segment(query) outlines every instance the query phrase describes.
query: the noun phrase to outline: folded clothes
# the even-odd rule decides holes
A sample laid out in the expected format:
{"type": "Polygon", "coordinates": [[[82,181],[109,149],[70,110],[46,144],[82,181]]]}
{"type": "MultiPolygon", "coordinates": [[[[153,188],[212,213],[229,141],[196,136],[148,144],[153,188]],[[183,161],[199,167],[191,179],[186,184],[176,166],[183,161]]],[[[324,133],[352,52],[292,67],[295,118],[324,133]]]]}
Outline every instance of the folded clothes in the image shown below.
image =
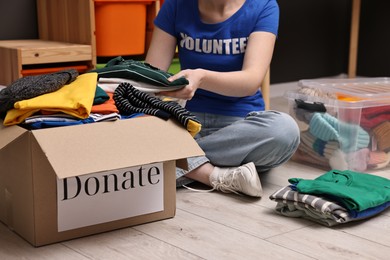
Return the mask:
{"type": "Polygon", "coordinates": [[[165,86],[163,87],[154,85],[149,83],[143,82],[138,81],[125,78],[106,78],[100,77],[98,80],[98,86],[108,93],[114,93],[116,88],[117,88],[120,83],[125,82],[130,84],[137,89],[144,92],[149,93],[158,93],[164,91],[173,91],[182,88],[182,86],[165,86]]]}
{"type": "Polygon", "coordinates": [[[274,192],[269,198],[278,203],[275,210],[280,214],[291,217],[297,217],[310,218],[310,219],[325,225],[330,226],[351,221],[351,217],[346,208],[334,202],[318,196],[309,194],[303,194],[293,190],[289,185],[274,192]]]}
{"type": "Polygon", "coordinates": [[[121,119],[121,116],[117,113],[103,114],[99,114],[91,113],[88,118],[84,119],[67,120],[63,120],[59,117],[58,116],[56,121],[56,118],[52,118],[49,120],[42,120],[30,121],[30,123],[25,125],[27,129],[42,129],[47,128],[60,127],[78,125],[87,124],[106,121],[115,121],[121,119]]]}
{"type": "Polygon", "coordinates": [[[331,170],[318,177],[313,180],[298,178],[291,178],[287,181],[293,185],[291,187],[295,190],[301,193],[321,196],[335,200],[349,210],[361,211],[370,208],[375,207],[390,201],[390,180],[386,178],[366,173],[358,172],[347,170],[342,171],[338,170],[331,170]]]}
{"type": "Polygon", "coordinates": [[[56,91],[42,95],[29,99],[16,102],[13,109],[8,110],[5,118],[3,124],[7,126],[22,123],[27,118],[39,112],[44,113],[58,113],[60,112],[74,116],[80,119],[84,119],[89,117],[96,91],[97,75],[96,73],[86,73],[77,77],[73,82],[65,85],[56,91]]]}
{"type": "Polygon", "coordinates": [[[26,124],[30,124],[40,122],[72,122],[79,121],[79,118],[66,114],[62,113],[48,114],[39,114],[39,113],[25,119],[23,123],[26,124]]]}
{"type": "Polygon", "coordinates": [[[23,77],[18,79],[10,84],[7,88],[2,89],[0,92],[0,113],[5,112],[13,108],[16,102],[24,100],[33,98],[44,94],[49,93],[56,91],[65,85],[70,83],[74,81],[78,75],[78,71],[74,69],[70,69],[57,72],[46,74],[30,76],[23,77]]]}
{"type": "Polygon", "coordinates": [[[299,217],[311,220],[327,226],[333,226],[344,223],[365,219],[379,214],[390,206],[390,202],[386,202],[377,206],[361,211],[348,210],[344,207],[335,201],[333,201],[323,197],[310,194],[303,194],[293,190],[290,186],[286,186],[271,194],[269,198],[277,203],[275,210],[279,214],[290,217],[299,217]]]}
{"type": "Polygon", "coordinates": [[[163,90],[161,91],[176,90],[182,88],[189,83],[187,79],[183,77],[177,79],[173,81],[168,80],[173,74],[162,70],[151,65],[145,62],[132,60],[126,60],[119,56],[110,60],[105,67],[96,69],[89,72],[97,72],[99,78],[121,78],[125,79],[132,80],[142,83],[146,83],[145,85],[139,84],[143,87],[147,89],[151,84],[154,88],[159,87],[163,90]]]}

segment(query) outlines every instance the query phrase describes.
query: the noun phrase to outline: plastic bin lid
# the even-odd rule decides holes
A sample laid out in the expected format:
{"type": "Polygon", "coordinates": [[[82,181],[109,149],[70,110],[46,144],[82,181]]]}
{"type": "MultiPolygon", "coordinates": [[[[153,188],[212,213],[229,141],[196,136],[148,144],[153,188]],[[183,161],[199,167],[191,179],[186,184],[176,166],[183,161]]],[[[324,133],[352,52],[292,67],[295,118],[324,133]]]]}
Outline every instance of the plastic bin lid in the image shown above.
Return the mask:
{"type": "Polygon", "coordinates": [[[343,94],[349,96],[358,97],[364,99],[379,99],[390,98],[390,78],[385,77],[377,78],[365,78],[331,79],[300,80],[297,84],[301,87],[317,88],[330,93],[334,93],[343,94]]]}

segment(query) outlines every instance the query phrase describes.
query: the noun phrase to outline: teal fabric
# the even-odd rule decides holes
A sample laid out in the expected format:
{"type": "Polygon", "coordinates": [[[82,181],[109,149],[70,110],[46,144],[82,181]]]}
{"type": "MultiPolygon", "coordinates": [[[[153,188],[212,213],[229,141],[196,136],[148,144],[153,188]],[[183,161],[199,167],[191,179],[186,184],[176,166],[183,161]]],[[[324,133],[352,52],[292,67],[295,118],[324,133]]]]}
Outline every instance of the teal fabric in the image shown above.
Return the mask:
{"type": "Polygon", "coordinates": [[[183,77],[177,79],[173,81],[169,81],[168,78],[172,76],[173,74],[159,69],[145,62],[132,60],[126,60],[119,56],[112,59],[107,63],[105,67],[89,71],[92,72],[98,72],[98,77],[109,78],[119,78],[130,79],[135,81],[147,83],[155,86],[166,87],[172,87],[176,86],[178,90],[179,89],[185,86],[189,83],[187,79],[183,77]]]}
{"type": "Polygon", "coordinates": [[[103,89],[98,86],[97,85],[95,95],[93,103],[93,105],[96,105],[101,104],[109,100],[109,96],[108,95],[103,89]]]}
{"type": "Polygon", "coordinates": [[[356,172],[348,170],[344,171],[332,170],[324,174],[313,180],[308,180],[300,178],[291,178],[288,180],[298,192],[302,193],[328,197],[340,201],[347,209],[359,211],[378,206],[382,204],[390,201],[390,180],[382,177],[365,173],[356,172]]]}
{"type": "Polygon", "coordinates": [[[342,150],[345,152],[349,152],[356,151],[360,149],[368,147],[370,140],[370,136],[363,128],[356,124],[352,124],[340,121],[336,118],[332,116],[327,113],[314,113],[310,121],[309,126],[309,130],[311,134],[320,139],[324,141],[329,141],[333,140],[339,142],[342,150]]]}

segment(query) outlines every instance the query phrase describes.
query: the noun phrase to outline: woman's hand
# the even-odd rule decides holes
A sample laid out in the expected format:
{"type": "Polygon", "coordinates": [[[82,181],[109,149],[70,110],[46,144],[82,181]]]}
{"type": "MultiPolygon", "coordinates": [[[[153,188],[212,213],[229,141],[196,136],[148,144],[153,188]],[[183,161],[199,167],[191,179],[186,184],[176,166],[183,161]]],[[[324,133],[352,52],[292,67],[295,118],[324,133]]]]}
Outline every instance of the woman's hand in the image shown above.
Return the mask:
{"type": "Polygon", "coordinates": [[[177,79],[182,77],[186,78],[189,82],[190,83],[183,88],[175,91],[172,91],[160,92],[159,95],[167,96],[186,100],[191,100],[195,93],[198,88],[200,88],[205,72],[204,70],[200,69],[186,69],[188,70],[183,70],[169,78],[168,80],[173,81],[177,79]]]}

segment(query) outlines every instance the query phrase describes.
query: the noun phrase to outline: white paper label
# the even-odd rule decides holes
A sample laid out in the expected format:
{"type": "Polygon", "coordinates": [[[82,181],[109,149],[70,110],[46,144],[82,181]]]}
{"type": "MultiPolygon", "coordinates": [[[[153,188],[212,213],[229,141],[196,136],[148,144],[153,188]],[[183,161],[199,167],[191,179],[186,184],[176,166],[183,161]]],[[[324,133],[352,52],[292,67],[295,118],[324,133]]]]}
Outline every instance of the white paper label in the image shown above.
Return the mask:
{"type": "Polygon", "coordinates": [[[156,163],[147,165],[133,167],[105,172],[67,178],[65,179],[57,179],[58,230],[59,232],[121,219],[162,211],[164,210],[163,177],[163,163],[156,163]]]}

